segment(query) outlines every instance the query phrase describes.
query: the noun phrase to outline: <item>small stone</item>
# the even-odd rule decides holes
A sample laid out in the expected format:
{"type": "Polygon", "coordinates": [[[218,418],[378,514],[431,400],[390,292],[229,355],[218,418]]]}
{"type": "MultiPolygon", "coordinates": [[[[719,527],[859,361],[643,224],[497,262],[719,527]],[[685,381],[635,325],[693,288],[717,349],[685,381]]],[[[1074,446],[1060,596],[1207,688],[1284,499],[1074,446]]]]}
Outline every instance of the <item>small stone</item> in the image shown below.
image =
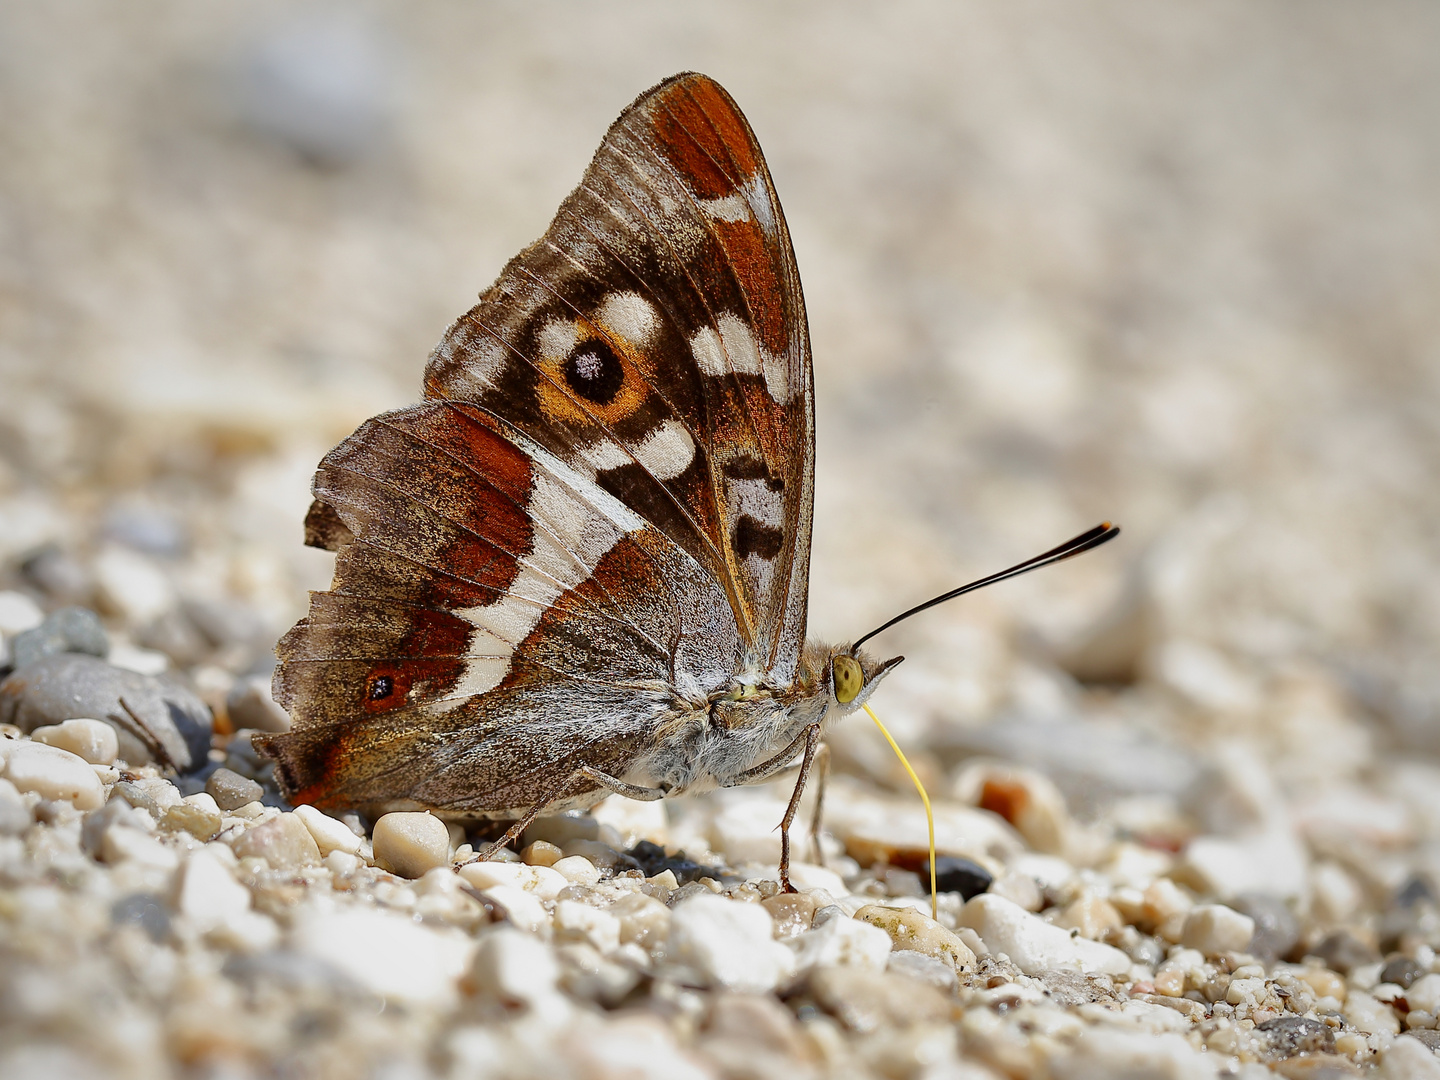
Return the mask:
{"type": "MultiPolygon", "coordinates": [[[[943,893],[957,893],[966,901],[989,890],[994,879],[992,874],[979,864],[971,860],[955,856],[936,856],[936,890],[943,893]]],[[[922,883],[929,883],[929,863],[927,858],[920,873],[922,883]]]]}
{"type": "Polygon", "coordinates": [[[1380,1001],[1370,994],[1362,991],[1352,990],[1345,999],[1344,1010],[1345,1019],[1358,1031],[1368,1034],[1394,1035],[1399,1033],[1400,1025],[1394,1011],[1387,1003],[1380,1001]]]}
{"type": "Polygon", "coordinates": [[[552,900],[571,883],[561,874],[548,867],[527,865],[522,863],[492,861],[471,862],[459,868],[459,874],[476,889],[487,891],[496,886],[507,886],[532,893],[542,900],[552,900]]]}
{"type": "Polygon", "coordinates": [[[821,967],[844,966],[863,967],[878,971],[884,971],[892,946],[890,935],[879,927],[851,918],[833,918],[816,928],[789,939],[787,943],[796,951],[796,969],[802,973],[821,967]]]}
{"type": "Polygon", "coordinates": [[[4,775],[19,792],[34,792],[44,799],[68,801],[81,811],[98,809],[105,801],[104,790],[93,768],[83,759],[68,751],[40,743],[17,741],[4,744],[4,775]]]}
{"type": "Polygon", "coordinates": [[[118,757],[118,737],[113,727],[100,721],[87,718],[77,718],[64,721],[58,725],[51,725],[35,728],[31,733],[32,739],[73,753],[92,764],[111,765],[118,757]]]}
{"type": "Polygon", "coordinates": [[[574,884],[593,885],[599,881],[601,876],[598,868],[582,855],[571,855],[563,858],[552,864],[552,869],[561,874],[569,881],[574,884]]]}
{"type": "Polygon", "coordinates": [[[451,929],[436,929],[380,908],[340,906],[317,898],[302,906],[295,916],[289,942],[296,951],[328,963],[367,990],[383,998],[443,1011],[454,1003],[460,976],[469,968],[473,945],[465,935],[451,929]]]}
{"type": "Polygon", "coordinates": [[[183,798],[176,786],[162,777],[142,777],[132,781],[121,781],[115,785],[115,792],[133,807],[144,810],[157,820],[163,817],[169,809],[182,803],[183,798]]]}
{"type": "Polygon", "coordinates": [[[1436,1052],[1440,1047],[1440,1031],[1410,1032],[1394,1040],[1384,1052],[1379,1067],[1374,1074],[1378,1080],[1440,1080],[1440,1059],[1436,1052]]]}
{"type": "Polygon", "coordinates": [[[1263,1033],[1268,1052],[1275,1057],[1284,1058],[1303,1053],[1333,1053],[1335,1046],[1335,1031],[1323,1022],[1303,1017],[1286,1015],[1257,1024],[1256,1031],[1263,1033]]]}
{"type": "Polygon", "coordinates": [[[1131,960],[1118,949],[1071,935],[1064,930],[1045,921],[1003,898],[986,894],[972,898],[966,903],[960,914],[960,923],[976,931],[992,955],[1004,953],[1024,972],[1031,975],[1054,968],[1119,975],[1129,973],[1131,960]]]}
{"type": "Polygon", "coordinates": [[[427,812],[397,812],[384,815],[375,822],[372,835],[375,863],[383,869],[407,878],[419,878],[433,868],[446,865],[450,858],[449,832],[442,820],[427,812]]]}
{"type": "Polygon", "coordinates": [[[11,673],[0,685],[0,723],[12,723],[26,731],[76,718],[97,718],[112,726],[117,733],[119,757],[133,766],[149,763],[172,764],[183,774],[207,763],[213,722],[208,708],[194,693],[170,679],[126,671],[91,656],[67,653],[45,657],[11,673]]]}
{"type": "Polygon", "coordinates": [[[159,897],[146,893],[135,893],[114,902],[110,909],[111,921],[117,926],[138,925],[152,941],[159,943],[169,937],[171,923],[169,912],[159,897]]]}
{"type": "Polygon", "coordinates": [[[607,843],[595,840],[576,839],[567,842],[562,846],[566,856],[579,856],[584,858],[596,867],[612,872],[620,872],[628,869],[635,868],[632,860],[607,843]]]}
{"type": "Polygon", "coordinates": [[[543,840],[563,849],[573,840],[602,840],[600,823],[587,814],[568,813],[559,815],[539,817],[524,831],[520,839],[520,846],[527,846],[537,840],[543,840]]]}
{"type": "Polygon", "coordinates": [[[1038,912],[1043,907],[1044,898],[1037,882],[1030,875],[1011,871],[1005,874],[993,882],[989,890],[992,895],[1003,897],[1027,911],[1038,912]]]}
{"type": "Polygon", "coordinates": [[[773,918],[775,936],[779,939],[791,938],[811,929],[817,907],[817,897],[815,891],[801,893],[782,893],[766,898],[760,901],[773,918]]]}
{"type": "Polygon", "coordinates": [[[507,927],[498,927],[483,934],[465,981],[474,992],[505,1003],[535,1007],[552,1002],[558,995],[559,967],[551,949],[533,936],[507,927]]]}
{"type": "Polygon", "coordinates": [[[513,886],[500,884],[491,886],[484,890],[484,896],[499,908],[504,920],[521,929],[536,933],[549,924],[550,916],[538,895],[513,886]]]}
{"type": "Polygon", "coordinates": [[[1206,904],[1193,908],[1185,918],[1181,942],[1187,948],[1193,948],[1207,955],[1245,951],[1254,935],[1255,921],[1224,905],[1206,904]]]}
{"type": "Polygon", "coordinates": [[[1124,919],[1114,905],[1104,899],[1093,896],[1083,896],[1067,906],[1055,920],[1055,924],[1065,929],[1075,929],[1084,937],[1091,940],[1099,940],[1111,931],[1119,931],[1124,925],[1124,919]]]}
{"type": "Polygon", "coordinates": [[[11,637],[41,625],[45,619],[42,609],[26,594],[11,590],[0,591],[0,635],[11,637]]]}
{"type": "Polygon", "coordinates": [[[1440,974],[1425,974],[1413,980],[1407,989],[1406,999],[1411,1009],[1420,1010],[1440,1016],[1440,974]]]}
{"type": "Polygon", "coordinates": [[[957,970],[973,970],[976,960],[975,954],[957,935],[926,915],[912,909],[900,909],[869,905],[856,910],[855,919],[868,923],[884,931],[892,941],[895,949],[913,951],[944,961],[957,970]]]}
{"type": "Polygon", "coordinates": [[[173,831],[182,830],[202,841],[209,841],[219,834],[223,826],[222,813],[212,797],[203,792],[185,798],[181,805],[169,808],[160,822],[162,828],[173,831]]]}
{"type": "Polygon", "coordinates": [[[909,950],[896,950],[890,954],[886,969],[889,973],[903,976],[928,984],[945,993],[953,993],[958,989],[959,981],[954,967],[949,963],[921,953],[909,950]]]}
{"type": "Polygon", "coordinates": [[[137,552],[118,546],[107,546],[95,557],[94,564],[98,597],[102,609],[125,618],[131,625],[142,625],[162,615],[176,604],[176,595],[167,577],[153,561],[137,552]]]}
{"type": "Polygon", "coordinates": [[[1341,929],[1328,934],[1314,949],[1313,953],[1330,968],[1342,974],[1348,974],[1354,969],[1379,960],[1378,952],[1371,944],[1362,940],[1349,930],[1341,929]]]}
{"type": "Polygon", "coordinates": [[[1230,899],[1229,906],[1254,920],[1256,929],[1247,951],[1267,961],[1271,961],[1288,955],[1299,939],[1300,925],[1293,911],[1281,898],[1261,892],[1247,892],[1230,899]]]}
{"type": "Polygon", "coordinates": [[[264,793],[261,785],[227,768],[222,767],[214,771],[207,780],[205,786],[205,792],[211,796],[222,811],[232,811],[251,802],[259,801],[264,793]]]}
{"type": "Polygon", "coordinates": [[[635,892],[623,896],[610,907],[609,911],[620,920],[620,943],[633,944],[652,951],[667,940],[672,914],[665,904],[643,893],[635,892]]]}
{"type": "Polygon", "coordinates": [[[252,730],[270,733],[289,732],[291,724],[289,715],[274,700],[271,694],[271,681],[269,676],[250,675],[238,678],[226,697],[226,710],[233,728],[252,730]]]}
{"type": "Polygon", "coordinates": [[[322,856],[328,857],[331,852],[339,851],[354,856],[361,852],[364,841],[342,822],[325,814],[313,806],[300,805],[293,812],[305,825],[310,832],[322,856]]]}
{"type": "Polygon", "coordinates": [[[711,984],[745,992],[769,992],[794,972],[796,962],[794,953],[783,944],[772,940],[773,924],[768,912],[759,904],[725,900],[712,894],[698,894],[673,908],[668,948],[672,958],[691,967],[711,984]]]}
{"type": "Polygon", "coordinates": [[[1063,855],[1073,828],[1063,797],[1053,781],[1039,771],[992,762],[977,762],[963,770],[952,788],[960,800],[997,814],[1015,827],[1034,851],[1063,855]]]}
{"type": "Polygon", "coordinates": [[[620,944],[621,920],[609,910],[596,908],[573,900],[558,900],[555,907],[553,924],[558,940],[584,941],[603,954],[613,952],[620,944]]]}
{"type": "Polygon", "coordinates": [[[554,844],[542,840],[533,842],[524,848],[520,853],[523,862],[530,865],[552,866],[564,857],[563,850],[554,844]]]}
{"type": "Polygon", "coordinates": [[[27,830],[33,822],[31,811],[14,784],[8,780],[0,779],[0,836],[15,836],[27,830]]]}
{"type": "Polygon", "coordinates": [[[282,813],[271,820],[247,830],[234,841],[232,848],[238,858],[255,857],[263,858],[273,870],[292,870],[321,861],[319,850],[304,822],[292,813],[282,813]]]}
{"type": "Polygon", "coordinates": [[[1426,974],[1426,970],[1410,957],[1402,954],[1389,959],[1381,970],[1380,982],[1395,984],[1407,990],[1418,979],[1426,974]]]}
{"type": "Polygon", "coordinates": [[[214,854],[204,847],[188,855],[177,879],[174,909],[202,934],[250,910],[251,902],[250,891],[234,879],[226,865],[214,854]]]}
{"type": "Polygon", "coordinates": [[[104,862],[115,865],[130,863],[164,872],[172,871],[178,864],[179,858],[174,849],[165,846],[147,832],[131,827],[127,823],[117,822],[105,830],[101,836],[99,854],[104,862]]]}
{"type": "Polygon", "coordinates": [[[809,978],[809,988],[817,1003],[853,1032],[866,1033],[888,1026],[900,1028],[918,1024],[946,1022],[951,1018],[952,1010],[949,999],[935,988],[921,981],[887,973],[851,967],[833,967],[817,970],[809,978]]]}
{"type": "Polygon", "coordinates": [[[11,663],[17,670],[45,657],[67,653],[83,654],[104,658],[110,649],[108,637],[95,613],[84,608],[68,607],[55,611],[38,625],[16,635],[11,644],[11,663]]]}
{"type": "Polygon", "coordinates": [[[704,866],[686,857],[683,851],[670,855],[660,845],[649,840],[641,840],[626,852],[639,866],[645,875],[652,878],[667,872],[671,873],[679,884],[687,884],[698,880],[703,876],[717,877],[719,871],[715,868],[704,866]]]}

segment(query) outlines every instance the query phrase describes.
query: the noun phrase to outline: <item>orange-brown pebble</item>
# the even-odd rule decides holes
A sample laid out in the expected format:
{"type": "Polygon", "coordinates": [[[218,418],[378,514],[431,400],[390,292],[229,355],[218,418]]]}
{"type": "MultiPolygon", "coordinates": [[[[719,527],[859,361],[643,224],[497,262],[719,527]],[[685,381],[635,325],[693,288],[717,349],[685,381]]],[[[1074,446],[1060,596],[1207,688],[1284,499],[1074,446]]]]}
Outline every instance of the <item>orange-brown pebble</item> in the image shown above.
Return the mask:
{"type": "Polygon", "coordinates": [[[549,842],[542,840],[537,840],[524,848],[520,853],[523,862],[529,865],[552,866],[564,856],[563,849],[549,842]]]}
{"type": "Polygon", "coordinates": [[[1346,982],[1340,975],[1326,968],[1311,968],[1299,974],[1299,978],[1307,983],[1318,997],[1331,997],[1343,1001],[1346,994],[1346,982]]]}

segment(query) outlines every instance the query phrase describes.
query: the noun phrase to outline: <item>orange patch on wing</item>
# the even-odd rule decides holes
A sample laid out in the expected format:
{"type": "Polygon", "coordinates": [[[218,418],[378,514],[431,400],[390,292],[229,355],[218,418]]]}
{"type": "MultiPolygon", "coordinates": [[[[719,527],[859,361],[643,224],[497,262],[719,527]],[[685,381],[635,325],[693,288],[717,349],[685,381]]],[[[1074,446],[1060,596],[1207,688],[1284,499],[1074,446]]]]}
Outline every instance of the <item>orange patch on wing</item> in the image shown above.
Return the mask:
{"type": "Polygon", "coordinates": [[[746,298],[760,342],[773,354],[782,355],[788,347],[786,314],[781,303],[784,293],[777,276],[771,249],[757,224],[750,221],[731,222],[717,221],[712,224],[746,298]]]}
{"type": "Polygon", "coordinates": [[[727,94],[713,81],[702,76],[677,82],[657,98],[651,114],[656,136],[667,158],[686,180],[692,191],[702,199],[721,198],[742,186],[757,172],[757,159],[749,126],[727,94]]]}

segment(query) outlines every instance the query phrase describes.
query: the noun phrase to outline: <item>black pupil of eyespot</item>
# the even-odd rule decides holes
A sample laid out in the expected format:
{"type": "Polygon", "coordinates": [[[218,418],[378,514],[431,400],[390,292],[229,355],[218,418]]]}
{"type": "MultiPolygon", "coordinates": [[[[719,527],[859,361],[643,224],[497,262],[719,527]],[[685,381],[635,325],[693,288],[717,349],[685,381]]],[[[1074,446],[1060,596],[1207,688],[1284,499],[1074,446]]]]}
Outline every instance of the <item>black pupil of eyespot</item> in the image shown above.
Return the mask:
{"type": "Polygon", "coordinates": [[[394,688],[394,679],[388,675],[381,675],[374,678],[370,684],[369,693],[370,700],[381,700],[391,695],[394,688]]]}
{"type": "Polygon", "coordinates": [[[564,366],[565,379],[571,390],[584,399],[600,406],[607,406],[616,398],[624,382],[624,369],[607,342],[596,339],[583,342],[567,359],[564,366]]]}

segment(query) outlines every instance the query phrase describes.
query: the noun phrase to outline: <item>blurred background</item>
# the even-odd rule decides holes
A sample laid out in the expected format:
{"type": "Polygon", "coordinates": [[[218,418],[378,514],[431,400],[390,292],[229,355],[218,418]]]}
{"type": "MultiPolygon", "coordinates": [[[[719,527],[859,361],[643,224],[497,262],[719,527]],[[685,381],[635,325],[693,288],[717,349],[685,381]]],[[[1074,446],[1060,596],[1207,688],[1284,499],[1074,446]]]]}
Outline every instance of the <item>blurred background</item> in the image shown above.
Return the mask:
{"type": "MultiPolygon", "coordinates": [[[[844,641],[936,591],[1027,557],[1107,517],[1126,531],[1102,552],[933,611],[876,640],[876,650],[909,656],[875,703],[932,777],[981,752],[1045,768],[1080,808],[1101,794],[1174,808],[1217,737],[1248,739],[1290,787],[1370,769],[1378,753],[1440,750],[1440,302],[1440,8],[1422,2],[986,3],[616,5],[24,1],[0,5],[0,585],[44,610],[77,602],[103,612],[121,664],[180,673],[221,711],[238,678],[266,679],[274,638],[305,610],[305,589],[328,586],[331,556],[300,546],[310,475],[323,452],[370,414],[417,400],[426,353],[512,254],[540,234],[616,115],[638,93],[676,70],[701,69],[729,88],[758,133],[787,213],[808,301],[818,401],[818,487],[811,589],[812,634],[844,641]]],[[[837,737],[841,766],[888,783],[898,775],[881,742],[857,725],[837,737]]],[[[0,614],[0,636],[29,626],[35,612],[13,598],[0,614]]]]}

